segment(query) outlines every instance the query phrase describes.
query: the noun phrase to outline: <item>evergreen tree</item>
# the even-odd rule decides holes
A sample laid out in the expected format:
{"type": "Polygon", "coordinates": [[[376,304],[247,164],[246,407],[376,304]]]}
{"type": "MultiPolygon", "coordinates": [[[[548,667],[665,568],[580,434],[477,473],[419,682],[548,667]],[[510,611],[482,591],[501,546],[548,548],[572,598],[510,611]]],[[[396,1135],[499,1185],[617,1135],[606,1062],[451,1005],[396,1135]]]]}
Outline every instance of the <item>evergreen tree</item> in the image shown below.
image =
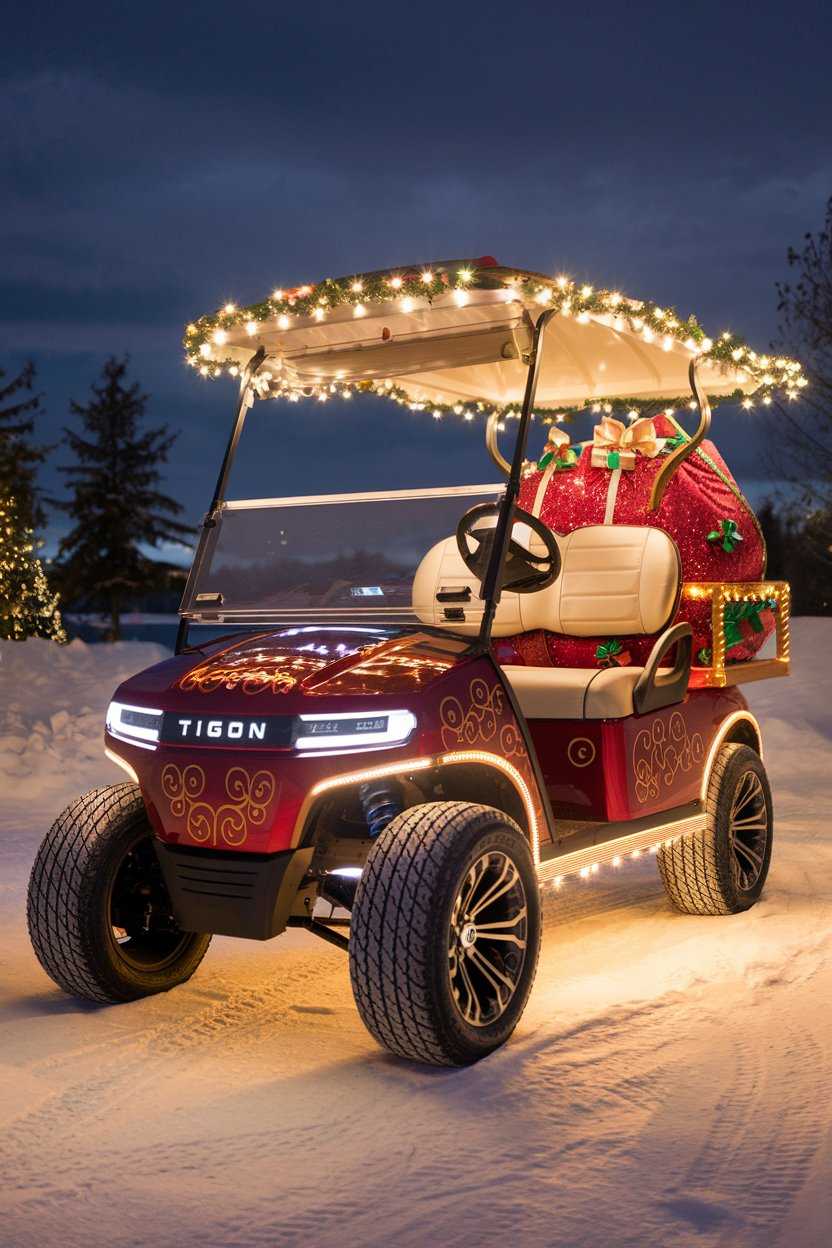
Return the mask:
{"type": "Polygon", "coordinates": [[[28,637],[37,636],[63,643],[67,640],[58,606],[59,595],[51,592],[40,561],[35,555],[32,533],[26,526],[16,501],[9,496],[0,496],[0,639],[22,640],[28,637]]]}
{"type": "Polygon", "coordinates": [[[17,376],[5,382],[6,372],[0,368],[0,497],[14,496],[17,514],[28,529],[40,529],[45,520],[35,484],[36,471],[44,461],[49,448],[36,446],[31,442],[35,417],[42,412],[40,394],[35,393],[35,366],[29,361],[17,376]]]}
{"type": "Polygon", "coordinates": [[[772,498],[766,498],[756,514],[766,543],[767,558],[766,575],[771,580],[788,580],[787,568],[786,529],[782,515],[776,508],[772,498]]]}
{"type": "Polygon", "coordinates": [[[77,462],[61,469],[69,478],[72,498],[57,505],[73,519],[73,527],[60,544],[61,578],[65,598],[74,604],[105,607],[111,618],[110,639],[120,638],[120,614],[131,599],[157,587],[165,567],[145,555],[141,547],[156,547],[163,542],[182,542],[194,531],[175,519],[183,511],[179,503],[160,492],[161,469],[177,436],[164,428],[141,429],[148,398],[137,384],[126,384],[128,361],[109,358],[103,367],[101,382],[92,386],[92,396],[87,404],[71,403],[71,411],[81,419],[83,435],[66,428],[65,439],[77,462]]]}

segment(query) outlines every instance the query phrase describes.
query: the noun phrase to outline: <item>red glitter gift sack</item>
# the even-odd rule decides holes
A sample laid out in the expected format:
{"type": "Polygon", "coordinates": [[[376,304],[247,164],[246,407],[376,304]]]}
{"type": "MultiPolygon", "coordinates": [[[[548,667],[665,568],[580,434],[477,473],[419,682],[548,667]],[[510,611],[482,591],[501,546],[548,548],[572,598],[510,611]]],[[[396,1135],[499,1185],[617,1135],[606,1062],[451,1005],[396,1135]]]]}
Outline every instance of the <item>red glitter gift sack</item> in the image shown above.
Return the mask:
{"type": "MultiPolygon", "coordinates": [[[[519,498],[520,507],[538,516],[557,533],[565,534],[590,524],[646,525],[662,529],[674,540],[680,553],[683,581],[752,581],[765,575],[765,542],[757,519],[713,443],[704,440],[676,469],[656,510],[649,509],[652,485],[668,454],[688,438],[676,421],[664,414],[652,419],[639,419],[631,427],[605,417],[595,431],[593,444],[571,446],[564,431],[554,426],[540,463],[525,476],[519,498]]],[[[537,631],[495,642],[500,662],[583,667],[645,662],[656,637],[575,638],[537,631]]],[[[769,604],[730,604],[726,614],[726,658],[728,662],[752,658],[774,627],[774,614],[769,604]]],[[[688,620],[694,631],[694,664],[709,667],[712,645],[710,603],[682,598],[675,621],[688,620]]]]}

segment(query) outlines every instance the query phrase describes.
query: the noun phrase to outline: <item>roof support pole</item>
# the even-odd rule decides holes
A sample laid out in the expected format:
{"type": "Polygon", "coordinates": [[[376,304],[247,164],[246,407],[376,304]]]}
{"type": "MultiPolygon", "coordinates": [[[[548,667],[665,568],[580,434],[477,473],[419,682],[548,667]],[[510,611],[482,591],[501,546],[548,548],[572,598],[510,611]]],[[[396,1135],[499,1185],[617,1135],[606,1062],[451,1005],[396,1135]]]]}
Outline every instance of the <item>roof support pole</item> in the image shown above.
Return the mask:
{"type": "Polygon", "coordinates": [[[540,372],[544,334],[552,319],[559,313],[551,307],[542,313],[536,324],[528,368],[523,402],[519,419],[519,427],[505,493],[497,521],[490,558],[481,589],[481,596],[485,603],[479,638],[481,644],[488,646],[494,617],[500,598],[505,557],[510,539],[515,506],[520,486],[529,429],[540,372]]]}
{"type": "Polygon", "coordinates": [[[242,374],[240,382],[239,398],[231,431],[221,466],[208,515],[212,516],[224,498],[227,485],[248,408],[251,404],[250,389],[252,379],[265,357],[265,349],[261,346],[249,362],[242,374]]]}
{"type": "Polygon", "coordinates": [[[180,620],[174,652],[180,653],[187,643],[188,619],[186,614],[216,526],[216,514],[222,504],[248,409],[251,404],[251,381],[265,358],[265,349],[261,347],[252,357],[241,376],[238,401],[231,430],[220,469],[210,507],[203,521],[198,545],[186,584],[180,608],[180,620]]]}

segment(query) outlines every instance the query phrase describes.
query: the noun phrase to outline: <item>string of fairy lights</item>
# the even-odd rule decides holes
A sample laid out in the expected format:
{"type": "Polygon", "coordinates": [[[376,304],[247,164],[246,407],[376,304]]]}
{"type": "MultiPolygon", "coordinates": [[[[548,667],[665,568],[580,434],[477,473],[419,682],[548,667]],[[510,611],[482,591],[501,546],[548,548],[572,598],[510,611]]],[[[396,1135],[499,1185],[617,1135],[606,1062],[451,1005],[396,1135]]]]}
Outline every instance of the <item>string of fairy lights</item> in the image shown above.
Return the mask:
{"type": "MultiPolygon", "coordinates": [[[[669,352],[677,341],[702,358],[733,369],[738,381],[737,395],[714,398],[714,403],[733,397],[749,410],[758,402],[770,406],[776,390],[794,401],[807,384],[799,362],[784,356],[757,353],[736,335],[726,332],[714,340],[708,337],[694,316],[682,319],[673,310],[648,300],[632,299],[617,291],[580,284],[563,275],[550,280],[540,275],[492,267],[463,266],[453,270],[441,266],[397,272],[382,272],[276,290],[265,300],[242,308],[231,302],[187,326],[184,342],[187,362],[204,377],[239,376],[240,360],[227,352],[231,336],[255,339],[269,330],[282,332],[325,322],[336,310],[350,310],[354,319],[366,317],[372,308],[384,304],[406,314],[434,304],[438,300],[464,308],[477,290],[499,291],[505,300],[552,310],[583,325],[598,317],[617,331],[627,330],[669,352]],[[738,386],[755,383],[755,399],[743,397],[738,386]]],[[[503,421],[520,416],[516,404],[500,408],[485,398],[451,402],[420,401],[392,381],[349,381],[337,378],[312,385],[300,384],[283,361],[270,357],[253,382],[261,397],[281,397],[293,401],[311,397],[321,402],[363,394],[381,395],[413,411],[425,411],[438,420],[450,414],[468,421],[497,412],[503,421]]],[[[660,410],[673,400],[621,398],[601,403],[591,401],[538,413],[543,423],[567,419],[586,411],[626,414],[630,419],[660,410]]]]}
{"type": "Polygon", "coordinates": [[[0,602],[3,608],[0,614],[0,639],[21,640],[32,635],[41,636],[63,643],[67,641],[59,607],[60,595],[51,591],[40,560],[36,552],[37,548],[31,531],[21,522],[14,498],[0,496],[0,602]]]}

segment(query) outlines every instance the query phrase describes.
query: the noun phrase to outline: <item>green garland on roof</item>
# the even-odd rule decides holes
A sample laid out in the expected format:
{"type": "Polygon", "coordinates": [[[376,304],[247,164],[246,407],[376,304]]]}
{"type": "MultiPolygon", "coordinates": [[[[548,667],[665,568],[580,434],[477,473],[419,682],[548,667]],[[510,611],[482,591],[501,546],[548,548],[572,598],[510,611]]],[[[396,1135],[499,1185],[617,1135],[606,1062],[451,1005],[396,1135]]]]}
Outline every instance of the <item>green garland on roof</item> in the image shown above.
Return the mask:
{"type": "MultiPolygon", "coordinates": [[[[230,304],[188,325],[184,340],[187,361],[207,377],[218,377],[224,372],[239,373],[239,363],[222,352],[229,332],[244,327],[253,338],[267,321],[286,329],[300,320],[324,322],[333,309],[351,307],[355,316],[362,316],[370,305],[400,301],[417,306],[448,294],[465,301],[472,290],[504,290],[544,309],[553,309],[580,322],[602,315],[613,319],[613,326],[640,334],[645,341],[680,341],[706,359],[741,370],[758,383],[764,402],[770,402],[772,390],[781,389],[792,399],[807,384],[798,362],[785,357],[756,354],[739,338],[726,332],[715,341],[708,338],[694,316],[682,320],[672,308],[560,277],[553,279],[523,271],[463,264],[457,268],[426,266],[398,271],[382,271],[276,291],[266,299],[243,308],[230,304]]],[[[393,387],[361,383],[325,385],[326,397],[364,390],[384,394],[410,406],[443,414],[461,407],[465,415],[496,410],[493,403],[473,399],[461,404],[417,402],[393,387]]],[[[663,401],[619,399],[612,403],[584,403],[574,407],[550,409],[565,416],[589,410],[628,411],[637,415],[664,405],[663,401]]],[[[512,408],[496,409],[509,416],[512,408]]]]}

